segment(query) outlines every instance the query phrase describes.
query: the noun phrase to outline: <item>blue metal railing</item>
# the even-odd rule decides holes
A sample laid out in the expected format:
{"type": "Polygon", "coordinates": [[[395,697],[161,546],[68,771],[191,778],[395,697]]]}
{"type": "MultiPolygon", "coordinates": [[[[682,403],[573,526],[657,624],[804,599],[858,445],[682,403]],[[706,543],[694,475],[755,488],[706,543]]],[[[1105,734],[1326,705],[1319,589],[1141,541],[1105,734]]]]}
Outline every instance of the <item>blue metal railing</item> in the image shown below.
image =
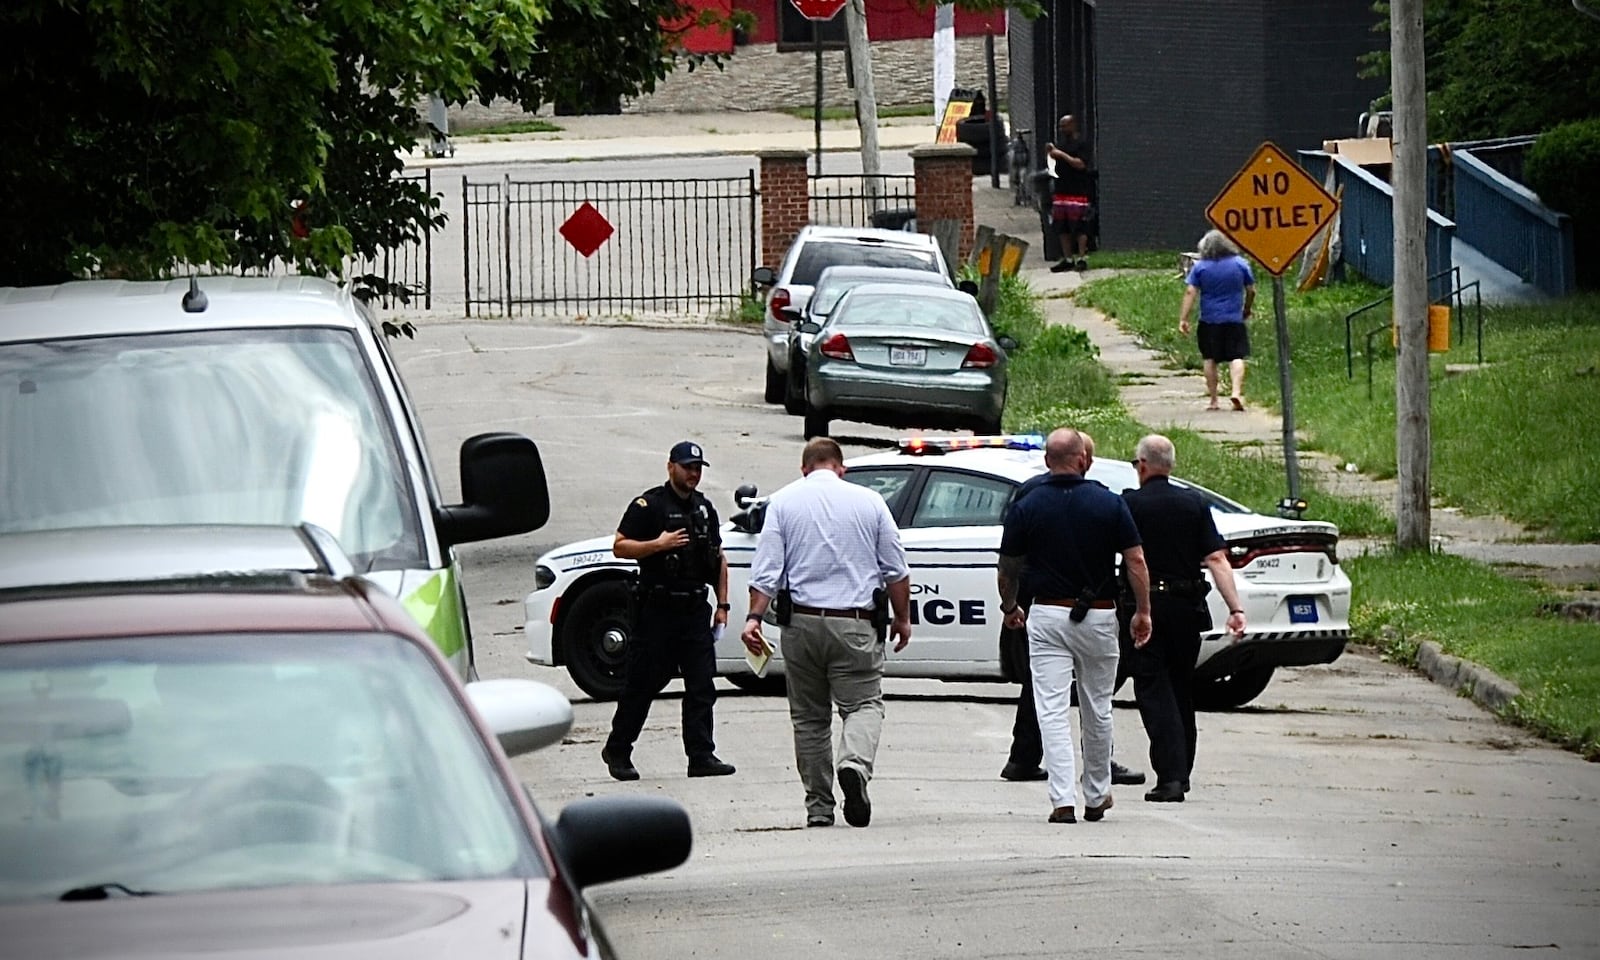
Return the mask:
{"type": "Polygon", "coordinates": [[[1474,156],[1470,150],[1460,149],[1452,153],[1453,177],[1457,235],[1465,242],[1550,296],[1559,297],[1571,293],[1574,287],[1575,263],[1572,220],[1567,215],[1551,211],[1540,204],[1536,195],[1474,156]]]}
{"type": "MultiPolygon", "coordinates": [[[[1327,158],[1335,164],[1335,188],[1344,187],[1340,225],[1343,260],[1365,278],[1382,285],[1392,285],[1394,277],[1393,252],[1393,194],[1390,185],[1342,156],[1335,155],[1327,158]]],[[[1455,223],[1430,209],[1425,241],[1430,300],[1441,300],[1451,288],[1443,277],[1452,265],[1451,242],[1456,228],[1455,223]]]]}

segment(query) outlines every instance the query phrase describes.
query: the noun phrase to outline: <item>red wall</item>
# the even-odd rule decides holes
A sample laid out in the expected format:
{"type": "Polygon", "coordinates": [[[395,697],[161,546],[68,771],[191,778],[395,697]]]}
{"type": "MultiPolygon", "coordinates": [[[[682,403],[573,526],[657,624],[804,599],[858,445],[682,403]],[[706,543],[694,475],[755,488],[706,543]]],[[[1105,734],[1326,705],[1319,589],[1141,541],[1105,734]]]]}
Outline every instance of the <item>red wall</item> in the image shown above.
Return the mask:
{"type": "MultiPolygon", "coordinates": [[[[934,11],[932,6],[919,7],[910,0],[866,0],[869,36],[873,41],[916,39],[930,39],[933,35],[934,11]]],[[[759,44],[775,43],[777,39],[777,5],[789,0],[732,0],[734,8],[751,13],[757,21],[749,36],[749,42],[759,44]]],[[[955,16],[955,31],[957,36],[983,36],[991,25],[997,37],[1005,34],[1004,12],[974,13],[957,10],[955,16]]],[[[716,0],[690,0],[696,4],[710,4],[716,0]]]]}

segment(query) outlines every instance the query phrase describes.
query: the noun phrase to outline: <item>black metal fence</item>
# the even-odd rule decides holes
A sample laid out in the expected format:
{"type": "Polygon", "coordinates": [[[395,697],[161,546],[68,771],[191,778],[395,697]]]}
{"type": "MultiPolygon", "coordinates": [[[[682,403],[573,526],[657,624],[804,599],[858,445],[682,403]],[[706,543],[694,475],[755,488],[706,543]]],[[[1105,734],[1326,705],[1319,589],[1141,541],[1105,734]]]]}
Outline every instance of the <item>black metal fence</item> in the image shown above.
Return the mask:
{"type": "Polygon", "coordinates": [[[579,309],[587,313],[686,313],[735,302],[745,289],[760,246],[756,226],[756,177],[753,171],[743,177],[655,180],[514,181],[508,177],[484,183],[463,179],[463,251],[466,312],[513,314],[523,308],[541,310],[579,309]]]}
{"type": "Polygon", "coordinates": [[[864,174],[830,175],[814,175],[809,178],[810,222],[814,224],[836,226],[875,226],[896,229],[910,229],[915,217],[915,177],[910,175],[881,175],[869,176],[864,174]]]}

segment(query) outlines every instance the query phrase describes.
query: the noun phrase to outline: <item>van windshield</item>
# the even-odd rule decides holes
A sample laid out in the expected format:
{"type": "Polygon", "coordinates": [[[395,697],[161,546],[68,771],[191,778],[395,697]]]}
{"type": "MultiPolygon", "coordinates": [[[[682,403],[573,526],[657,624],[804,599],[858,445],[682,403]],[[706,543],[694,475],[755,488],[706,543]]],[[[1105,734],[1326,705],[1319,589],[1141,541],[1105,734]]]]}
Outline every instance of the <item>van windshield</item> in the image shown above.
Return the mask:
{"type": "Polygon", "coordinates": [[[417,511],[403,479],[408,476],[387,411],[351,330],[278,327],[10,343],[0,349],[0,532],[143,524],[318,524],[334,535],[360,571],[416,566],[425,557],[417,511]]]}

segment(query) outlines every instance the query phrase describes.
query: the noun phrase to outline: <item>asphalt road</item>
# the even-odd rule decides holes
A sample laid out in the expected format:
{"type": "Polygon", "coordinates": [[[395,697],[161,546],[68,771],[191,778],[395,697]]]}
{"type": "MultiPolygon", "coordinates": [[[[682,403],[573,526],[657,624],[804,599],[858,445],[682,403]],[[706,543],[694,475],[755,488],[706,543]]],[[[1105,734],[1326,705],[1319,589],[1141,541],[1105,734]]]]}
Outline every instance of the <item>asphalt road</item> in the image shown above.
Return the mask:
{"type": "MultiPolygon", "coordinates": [[[[1329,666],[1282,672],[1251,708],[1201,716],[1201,754],[1188,803],[1144,804],[1141,788],[1121,787],[1105,822],[1050,826],[1044,785],[999,782],[1013,710],[1011,686],[892,680],[869,829],[806,830],[783,700],[748,696],[719,681],[718,749],[740,772],[723,780],[686,780],[675,697],[659,702],[634,757],[645,778],[631,785],[611,782],[598,758],[612,706],[585,701],[564,674],[521,660],[520,600],[531,587],[533,559],[550,545],[612,531],[628,498],[662,478],[667,447],[686,436],[703,442],[710,462],[703,487],[724,512],[738,483],[752,481],[768,492],[798,473],[799,420],[761,402],[761,347],[754,333],[708,328],[660,328],[430,321],[395,350],[425,424],[447,496],[456,493],[455,447],[471,432],[511,429],[536,437],[546,458],[555,514],[536,534],[462,549],[481,673],[551,681],[574,699],[577,721],[565,744],[518,761],[518,770],[553,816],[565,802],[591,794],[638,793],[675,797],[691,810],[697,839],[690,861],[675,871],[600,888],[593,894],[624,957],[957,957],[1414,958],[1600,956],[1600,766],[1544,745],[1447,690],[1356,650],[1329,666]]],[[[1147,743],[1131,702],[1117,702],[1118,758],[1143,768],[1147,743]]],[[[891,431],[848,428],[847,454],[886,443],[891,431]]]]}

